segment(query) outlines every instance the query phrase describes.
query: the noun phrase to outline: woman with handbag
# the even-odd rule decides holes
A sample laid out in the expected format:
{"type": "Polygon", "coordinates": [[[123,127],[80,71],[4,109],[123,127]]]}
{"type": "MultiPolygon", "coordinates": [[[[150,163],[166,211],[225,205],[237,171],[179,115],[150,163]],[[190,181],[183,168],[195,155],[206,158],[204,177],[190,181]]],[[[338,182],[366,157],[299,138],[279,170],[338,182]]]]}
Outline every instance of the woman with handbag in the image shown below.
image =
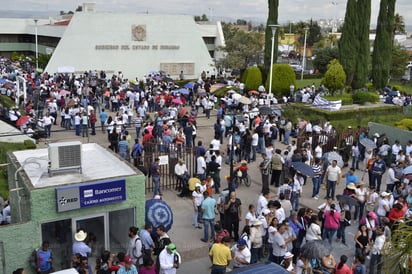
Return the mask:
{"type": "Polygon", "coordinates": [[[361,224],[359,227],[358,231],[356,233],[354,238],[355,244],[355,255],[359,257],[362,256],[366,256],[368,252],[367,248],[369,241],[369,239],[368,232],[366,224],[361,224]]]}
{"type": "Polygon", "coordinates": [[[326,210],[324,214],[324,239],[328,238],[328,242],[332,245],[332,241],[334,236],[338,229],[340,224],[340,213],[336,210],[335,205],[335,204],[330,205],[330,210],[326,210]]]}

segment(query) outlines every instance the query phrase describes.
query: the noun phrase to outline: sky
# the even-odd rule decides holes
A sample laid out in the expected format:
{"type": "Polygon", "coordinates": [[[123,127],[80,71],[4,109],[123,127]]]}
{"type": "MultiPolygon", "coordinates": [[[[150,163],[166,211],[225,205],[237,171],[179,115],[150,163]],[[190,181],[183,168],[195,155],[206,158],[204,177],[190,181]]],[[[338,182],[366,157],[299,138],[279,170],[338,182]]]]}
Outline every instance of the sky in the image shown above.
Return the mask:
{"type": "MultiPolygon", "coordinates": [[[[96,3],[96,10],[100,12],[130,12],[156,14],[175,14],[198,15],[206,14],[209,19],[226,21],[240,19],[250,20],[255,23],[265,23],[267,18],[268,10],[268,4],[267,0],[158,0],[92,0],[88,1],[68,0],[14,0],[12,1],[2,1],[0,7],[0,11],[14,10],[23,11],[54,12],[75,10],[80,5],[84,2],[92,2],[96,3]]],[[[296,22],[301,20],[305,21],[311,18],[315,20],[322,19],[343,19],[345,14],[346,0],[280,0],[279,9],[279,23],[296,22]]],[[[396,12],[403,16],[407,26],[412,26],[412,0],[396,0],[396,12]]],[[[379,0],[372,0],[372,11],[371,24],[376,25],[377,18],[379,10],[379,0]]]]}

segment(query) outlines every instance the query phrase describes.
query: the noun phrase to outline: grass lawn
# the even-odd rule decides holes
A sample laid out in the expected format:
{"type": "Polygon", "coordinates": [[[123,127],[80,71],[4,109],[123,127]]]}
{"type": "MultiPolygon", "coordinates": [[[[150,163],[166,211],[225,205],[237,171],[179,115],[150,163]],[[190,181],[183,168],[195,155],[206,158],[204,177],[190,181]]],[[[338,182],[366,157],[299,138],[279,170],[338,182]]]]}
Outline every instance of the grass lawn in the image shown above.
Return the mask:
{"type": "Polygon", "coordinates": [[[389,86],[396,86],[400,87],[401,91],[405,92],[409,95],[412,95],[412,84],[410,83],[404,83],[397,81],[391,81],[389,84],[389,86]]]}
{"type": "Polygon", "coordinates": [[[296,83],[296,88],[303,88],[309,86],[309,87],[314,83],[316,87],[317,88],[318,88],[321,82],[321,79],[304,79],[302,80],[297,80],[296,83]]]}

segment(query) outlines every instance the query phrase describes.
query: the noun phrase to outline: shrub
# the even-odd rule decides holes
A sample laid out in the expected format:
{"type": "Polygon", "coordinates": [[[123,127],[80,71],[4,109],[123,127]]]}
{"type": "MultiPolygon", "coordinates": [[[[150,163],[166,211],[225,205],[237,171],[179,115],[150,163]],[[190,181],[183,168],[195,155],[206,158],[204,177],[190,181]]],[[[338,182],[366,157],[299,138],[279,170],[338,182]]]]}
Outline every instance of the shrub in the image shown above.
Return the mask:
{"type": "Polygon", "coordinates": [[[322,79],[322,84],[331,91],[332,95],[333,95],[335,91],[340,90],[344,87],[346,78],[346,74],[342,66],[337,59],[333,59],[328,66],[328,69],[322,79]]]}
{"type": "Polygon", "coordinates": [[[257,90],[258,88],[262,83],[262,76],[261,72],[259,68],[255,66],[253,66],[247,69],[247,71],[245,81],[245,89],[246,91],[253,90],[257,90]]]}
{"type": "Polygon", "coordinates": [[[403,87],[398,85],[394,85],[392,88],[392,90],[399,91],[400,92],[404,92],[404,88],[403,87]]]}
{"type": "Polygon", "coordinates": [[[365,86],[369,92],[375,92],[376,91],[374,86],[373,83],[369,82],[370,83],[366,83],[365,86]]]}
{"type": "Polygon", "coordinates": [[[272,91],[269,91],[269,88],[270,76],[269,74],[266,80],[265,87],[268,92],[271,92],[278,96],[287,95],[289,94],[290,90],[290,86],[292,83],[295,87],[296,85],[296,78],[295,73],[293,69],[290,65],[286,64],[275,64],[273,65],[272,86],[272,91]]]}
{"type": "Polygon", "coordinates": [[[213,92],[215,93],[213,93],[216,97],[220,98],[224,97],[227,91],[233,89],[231,90],[236,90],[234,91],[239,92],[239,88],[232,86],[227,86],[220,88],[213,92]]]}
{"type": "Polygon", "coordinates": [[[359,104],[363,105],[364,104],[367,102],[373,103],[377,103],[379,100],[379,95],[374,92],[363,91],[359,90],[353,94],[353,102],[359,104]]]}
{"type": "Polygon", "coordinates": [[[400,121],[395,123],[395,125],[398,129],[399,128],[406,130],[412,130],[412,119],[403,119],[400,121]]]}

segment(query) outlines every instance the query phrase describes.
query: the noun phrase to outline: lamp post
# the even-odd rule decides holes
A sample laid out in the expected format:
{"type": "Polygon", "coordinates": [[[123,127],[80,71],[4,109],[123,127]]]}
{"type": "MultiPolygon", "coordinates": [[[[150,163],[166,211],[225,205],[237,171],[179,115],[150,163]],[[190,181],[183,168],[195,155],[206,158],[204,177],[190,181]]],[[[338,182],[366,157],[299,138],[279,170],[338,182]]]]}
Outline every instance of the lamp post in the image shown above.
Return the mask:
{"type": "Polygon", "coordinates": [[[34,19],[35,25],[35,50],[36,66],[36,71],[38,68],[38,30],[37,25],[38,19],[34,19]]]}
{"type": "Polygon", "coordinates": [[[276,30],[279,26],[280,25],[267,25],[271,28],[272,32],[272,36],[271,53],[270,71],[270,72],[269,93],[272,93],[272,89],[273,67],[274,49],[274,45],[276,30]]]}
{"type": "MultiPolygon", "coordinates": [[[[230,172],[229,174],[230,180],[228,183],[229,193],[232,192],[233,188],[235,187],[233,183],[236,175],[234,173],[234,149],[235,137],[234,139],[236,125],[236,121],[242,122],[244,121],[244,117],[242,115],[238,115],[237,116],[236,111],[231,110],[234,111],[230,114],[227,114],[232,116],[231,133],[231,143],[229,159],[230,161],[230,172]]],[[[239,163],[240,159],[236,159],[238,160],[239,163]]]]}
{"type": "MultiPolygon", "coordinates": [[[[337,9],[335,9],[333,22],[332,27],[332,33],[336,33],[337,31],[337,24],[336,13],[337,9]]],[[[336,1],[332,1],[331,4],[336,7],[338,6],[336,5],[340,4],[336,1]]]]}
{"type": "Polygon", "coordinates": [[[303,80],[303,76],[305,68],[306,60],[306,45],[307,37],[307,33],[309,29],[310,28],[306,27],[303,29],[305,30],[304,43],[304,49],[302,63],[301,80],[303,80]]]}

